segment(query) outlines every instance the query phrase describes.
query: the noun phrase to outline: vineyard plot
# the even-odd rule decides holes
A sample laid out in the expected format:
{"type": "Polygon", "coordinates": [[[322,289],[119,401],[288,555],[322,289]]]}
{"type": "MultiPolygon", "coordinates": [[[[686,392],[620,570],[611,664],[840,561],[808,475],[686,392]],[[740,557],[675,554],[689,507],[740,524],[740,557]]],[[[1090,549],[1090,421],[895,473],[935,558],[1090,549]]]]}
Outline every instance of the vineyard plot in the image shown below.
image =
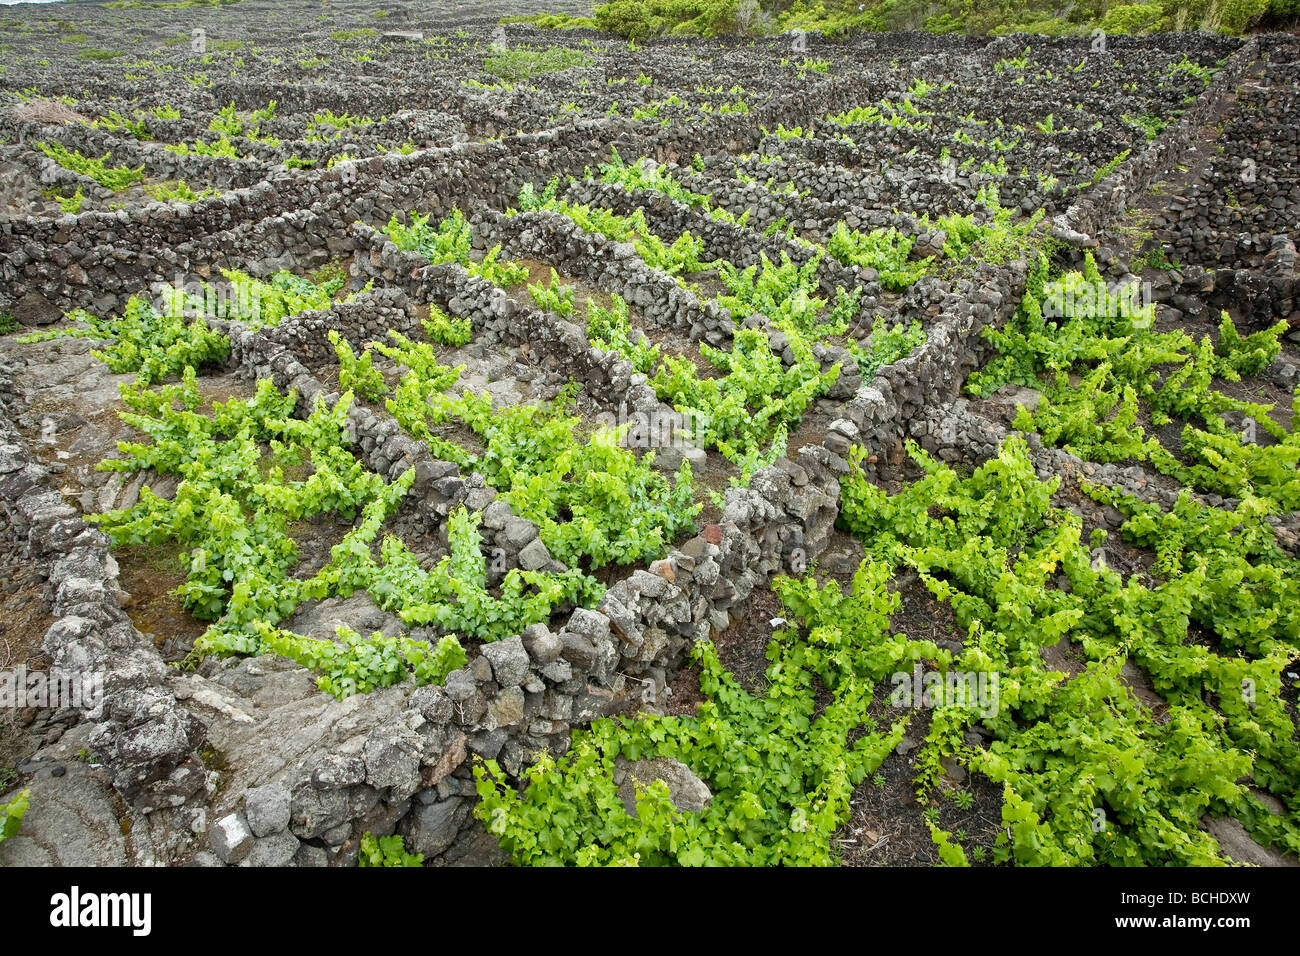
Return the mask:
{"type": "Polygon", "coordinates": [[[25,791],[22,830],[0,843],[0,861],[200,864],[1132,865],[1293,864],[1300,845],[1297,403],[1295,41],[1193,34],[1047,42],[892,34],[866,38],[628,43],[605,34],[492,23],[438,2],[419,2],[396,33],[353,2],[314,8],[246,0],[234,10],[87,8],[72,22],[38,9],[6,16],[24,46],[0,76],[0,250],[3,533],[21,603],[0,616],[14,665],[73,677],[101,693],[100,709],[41,708],[4,732],[1,808],[25,791]],[[91,794],[119,835],[56,846],[40,809],[68,798],[58,781],[91,794]],[[78,55],[69,32],[115,55],[78,55]]]}

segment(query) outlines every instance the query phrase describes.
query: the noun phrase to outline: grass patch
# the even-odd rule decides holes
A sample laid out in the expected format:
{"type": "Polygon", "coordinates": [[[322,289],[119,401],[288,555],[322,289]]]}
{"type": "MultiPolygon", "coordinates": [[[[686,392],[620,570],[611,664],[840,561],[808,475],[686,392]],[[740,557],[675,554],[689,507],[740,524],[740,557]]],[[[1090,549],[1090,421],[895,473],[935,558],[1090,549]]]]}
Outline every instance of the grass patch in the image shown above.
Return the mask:
{"type": "Polygon", "coordinates": [[[364,28],[348,29],[339,29],[331,31],[330,38],[336,42],[342,43],[367,37],[377,36],[379,32],[375,28],[365,27],[364,28]]]}
{"type": "Polygon", "coordinates": [[[524,82],[536,75],[592,65],[593,59],[585,52],[566,47],[551,47],[543,51],[524,49],[514,49],[486,57],[483,62],[484,71],[508,82],[524,82]]]}

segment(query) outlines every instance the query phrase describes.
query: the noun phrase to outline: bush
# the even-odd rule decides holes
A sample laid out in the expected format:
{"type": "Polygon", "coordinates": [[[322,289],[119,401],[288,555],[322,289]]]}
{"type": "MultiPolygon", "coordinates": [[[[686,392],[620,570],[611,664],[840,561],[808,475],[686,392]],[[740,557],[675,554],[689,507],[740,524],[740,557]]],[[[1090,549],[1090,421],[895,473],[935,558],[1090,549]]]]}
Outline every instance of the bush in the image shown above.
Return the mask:
{"type": "Polygon", "coordinates": [[[0,805],[0,842],[13,837],[18,833],[22,820],[29,807],[30,790],[23,790],[5,803],[0,805]]]}
{"type": "Polygon", "coordinates": [[[1163,11],[1158,3],[1137,3],[1111,7],[1107,11],[1100,24],[1102,31],[1113,34],[1136,34],[1157,28],[1163,16],[1163,11]]]}
{"type": "Polygon", "coordinates": [[[581,28],[594,29],[598,28],[595,21],[592,17],[577,17],[564,14],[541,14],[529,16],[508,16],[501,19],[501,24],[522,23],[530,23],[542,29],[577,29],[581,28]]]}
{"type": "Polygon", "coordinates": [[[1165,17],[1165,25],[1173,29],[1201,29],[1232,33],[1240,33],[1256,23],[1269,8],[1269,0],[1162,0],[1161,4],[1165,17]]]}
{"type": "Polygon", "coordinates": [[[737,14],[741,6],[740,0],[617,0],[596,7],[593,18],[598,29],[615,33],[629,40],[639,40],[666,34],[713,36],[725,33],[736,32],[738,24],[737,14]]]}
{"type": "Polygon", "coordinates": [[[417,853],[413,854],[406,851],[403,838],[399,835],[376,838],[372,833],[368,832],[363,835],[359,850],[358,867],[420,867],[423,861],[423,854],[417,853]]]}
{"type": "Polygon", "coordinates": [[[484,58],[483,70],[510,83],[526,81],[537,74],[566,70],[571,68],[590,66],[593,61],[585,52],[566,47],[552,47],[542,51],[523,49],[514,49],[484,58]]]}
{"type": "Polygon", "coordinates": [[[1057,2],[1015,0],[869,0],[861,5],[855,0],[822,0],[816,3],[782,0],[649,0],[614,0],[597,5],[591,18],[547,17],[509,18],[530,21],[548,29],[589,25],[633,41],[666,35],[714,36],[729,33],[772,33],[799,29],[835,38],[852,32],[923,29],[936,33],[968,32],[974,34],[1036,33],[1054,36],[1085,33],[1097,26],[1110,33],[1120,34],[1162,29],[1207,29],[1239,34],[1256,23],[1266,14],[1279,18],[1300,15],[1300,0],[1166,0],[1120,3],[1109,0],[1082,0],[1063,14],[1057,2]]]}
{"type": "Polygon", "coordinates": [[[336,42],[342,43],[361,38],[367,37],[378,36],[378,30],[368,27],[355,29],[339,29],[335,30],[330,33],[330,38],[336,42]]]}

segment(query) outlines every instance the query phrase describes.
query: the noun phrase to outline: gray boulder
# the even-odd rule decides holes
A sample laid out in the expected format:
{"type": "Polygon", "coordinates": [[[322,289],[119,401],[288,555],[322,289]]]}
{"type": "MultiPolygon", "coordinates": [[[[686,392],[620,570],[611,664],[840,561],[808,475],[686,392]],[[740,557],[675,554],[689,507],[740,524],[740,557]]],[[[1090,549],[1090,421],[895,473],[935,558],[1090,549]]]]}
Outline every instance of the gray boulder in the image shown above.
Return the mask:
{"type": "Polygon", "coordinates": [[[621,781],[616,774],[618,793],[629,815],[636,815],[636,796],[637,784],[642,790],[655,781],[663,781],[668,787],[671,802],[681,812],[699,813],[708,805],[713,796],[707,785],[684,764],[674,759],[661,757],[630,762],[620,757],[616,762],[617,771],[622,773],[621,781]]]}

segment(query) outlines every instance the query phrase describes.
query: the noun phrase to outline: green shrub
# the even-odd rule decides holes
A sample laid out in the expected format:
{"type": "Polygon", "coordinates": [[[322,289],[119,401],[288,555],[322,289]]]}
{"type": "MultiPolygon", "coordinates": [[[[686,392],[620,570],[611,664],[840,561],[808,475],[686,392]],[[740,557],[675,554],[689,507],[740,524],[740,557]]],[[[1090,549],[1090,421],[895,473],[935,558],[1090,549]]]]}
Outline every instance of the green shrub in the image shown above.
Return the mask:
{"type": "Polygon", "coordinates": [[[23,790],[6,803],[0,805],[0,843],[15,836],[18,832],[23,818],[29,807],[29,790],[23,790]]]}
{"type": "Polygon", "coordinates": [[[359,867],[420,867],[423,861],[423,854],[411,854],[405,850],[403,838],[399,835],[377,838],[368,832],[362,836],[358,861],[359,867]]]}
{"type": "Polygon", "coordinates": [[[565,47],[551,47],[543,51],[524,49],[513,49],[486,57],[483,62],[483,70],[508,82],[523,82],[538,74],[592,65],[593,59],[583,51],[565,47]]]}
{"type": "Polygon", "coordinates": [[[379,32],[375,28],[366,27],[355,29],[339,29],[331,31],[330,38],[336,42],[342,43],[361,38],[368,37],[377,36],[379,32]]]}
{"type": "Polygon", "coordinates": [[[466,317],[450,316],[431,302],[429,306],[430,313],[429,318],[421,321],[429,340],[442,344],[457,347],[467,344],[472,338],[473,333],[470,320],[466,317]]]}
{"type": "Polygon", "coordinates": [[[1163,16],[1163,11],[1158,3],[1137,3],[1113,6],[1107,10],[1100,24],[1101,29],[1110,34],[1135,34],[1157,29],[1163,16]]]}
{"type": "Polygon", "coordinates": [[[49,144],[42,142],[36,142],[37,148],[65,168],[94,180],[99,185],[119,192],[144,178],[143,165],[135,169],[124,167],[109,167],[105,164],[111,154],[105,153],[103,157],[97,158],[83,156],[79,151],[69,149],[59,143],[49,144]]]}

